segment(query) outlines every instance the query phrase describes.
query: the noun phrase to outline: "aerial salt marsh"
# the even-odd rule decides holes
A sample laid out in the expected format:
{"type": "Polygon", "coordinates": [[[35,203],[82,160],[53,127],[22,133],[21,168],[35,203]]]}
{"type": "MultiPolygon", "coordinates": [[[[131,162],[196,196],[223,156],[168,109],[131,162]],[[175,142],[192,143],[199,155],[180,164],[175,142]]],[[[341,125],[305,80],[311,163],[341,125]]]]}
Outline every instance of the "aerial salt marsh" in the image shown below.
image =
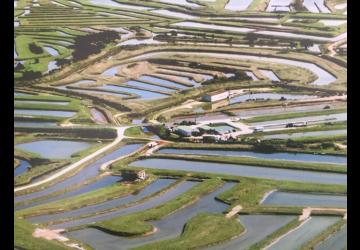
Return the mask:
{"type": "Polygon", "coordinates": [[[347,213],[347,112],[346,40],[347,36],[346,1],[340,0],[150,0],[38,0],[24,1],[16,0],[14,14],[15,35],[14,40],[14,139],[17,144],[48,140],[68,140],[92,144],[88,148],[68,154],[68,158],[45,158],[41,155],[51,150],[56,154],[72,148],[49,145],[38,153],[14,148],[14,249],[42,250],[89,249],[134,249],[138,250],[203,249],[255,250],[265,248],[283,234],[288,234],[269,248],[285,250],[305,248],[343,250],[347,237],[346,220],[339,217],[347,213]],[[194,120],[199,126],[206,125],[226,134],[219,142],[208,143],[195,133],[193,138],[182,138],[175,133],[169,133],[165,128],[191,124],[194,120]],[[298,217],[306,206],[315,206],[325,210],[313,212],[310,220],[297,229],[290,231],[300,224],[298,217]],[[71,238],[67,241],[43,239],[47,229],[66,229],[57,235],[71,238]],[[204,95],[218,92],[222,99],[228,92],[232,95],[223,101],[206,103],[204,95]],[[123,170],[134,171],[141,178],[144,169],[148,178],[131,181],[121,175],[123,170]],[[336,218],[335,224],[313,218],[336,218]],[[259,126],[260,133],[252,131],[259,122],[269,122],[259,126]],[[236,139],[227,137],[231,131],[236,139]],[[287,124],[296,121],[309,123],[287,124]]]}
{"type": "Polygon", "coordinates": [[[344,174],[326,173],[322,172],[294,170],[252,166],[233,164],[228,164],[208,162],[191,161],[167,159],[156,159],[149,159],[139,160],[131,163],[130,166],[157,169],[180,170],[190,172],[197,172],[241,176],[263,178],[268,179],[285,180],[313,183],[334,184],[339,184],[346,185],[348,175],[344,174]]]}

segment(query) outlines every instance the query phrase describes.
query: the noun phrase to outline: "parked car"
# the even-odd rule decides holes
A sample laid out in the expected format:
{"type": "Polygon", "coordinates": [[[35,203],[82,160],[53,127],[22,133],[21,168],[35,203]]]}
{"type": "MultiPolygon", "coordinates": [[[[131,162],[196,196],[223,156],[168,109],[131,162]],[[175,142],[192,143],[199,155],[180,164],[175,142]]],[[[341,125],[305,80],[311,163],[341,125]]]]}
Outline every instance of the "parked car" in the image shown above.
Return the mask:
{"type": "Polygon", "coordinates": [[[255,127],[253,132],[263,132],[264,131],[264,127],[255,127]]]}

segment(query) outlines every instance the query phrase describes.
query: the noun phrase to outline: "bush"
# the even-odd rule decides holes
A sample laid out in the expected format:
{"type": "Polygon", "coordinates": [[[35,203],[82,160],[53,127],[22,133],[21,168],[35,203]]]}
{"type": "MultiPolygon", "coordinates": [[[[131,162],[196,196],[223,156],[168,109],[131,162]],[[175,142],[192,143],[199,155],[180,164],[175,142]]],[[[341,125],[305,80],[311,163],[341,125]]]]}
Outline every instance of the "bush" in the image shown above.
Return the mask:
{"type": "Polygon", "coordinates": [[[72,60],[77,61],[88,58],[90,55],[98,53],[109,43],[114,41],[119,38],[119,34],[115,31],[102,31],[104,32],[94,33],[89,34],[82,36],[77,36],[75,39],[74,45],[72,47],[74,50],[72,54],[74,59],[72,60]]]}
{"type": "Polygon", "coordinates": [[[162,115],[159,115],[157,119],[158,121],[163,123],[166,122],[167,119],[162,115]]]}
{"type": "Polygon", "coordinates": [[[22,80],[25,80],[30,81],[38,78],[42,76],[42,73],[37,71],[26,71],[23,73],[22,80]]]}
{"type": "Polygon", "coordinates": [[[160,138],[165,139],[169,138],[170,136],[170,131],[164,126],[166,125],[156,125],[158,126],[153,126],[150,128],[148,129],[150,130],[159,136],[160,138]]]}
{"type": "Polygon", "coordinates": [[[70,64],[71,60],[69,59],[61,58],[57,58],[59,59],[55,59],[56,63],[56,65],[61,66],[68,64],[70,64]]]}
{"type": "Polygon", "coordinates": [[[287,141],[286,145],[287,147],[298,148],[304,148],[304,144],[301,142],[294,141],[290,139],[288,140],[287,141]]]}
{"type": "Polygon", "coordinates": [[[34,43],[30,43],[29,46],[29,50],[34,54],[41,54],[43,53],[43,49],[34,43]]]}
{"type": "Polygon", "coordinates": [[[321,143],[321,148],[326,148],[324,149],[329,148],[335,147],[335,144],[332,142],[325,142],[321,143]]]}

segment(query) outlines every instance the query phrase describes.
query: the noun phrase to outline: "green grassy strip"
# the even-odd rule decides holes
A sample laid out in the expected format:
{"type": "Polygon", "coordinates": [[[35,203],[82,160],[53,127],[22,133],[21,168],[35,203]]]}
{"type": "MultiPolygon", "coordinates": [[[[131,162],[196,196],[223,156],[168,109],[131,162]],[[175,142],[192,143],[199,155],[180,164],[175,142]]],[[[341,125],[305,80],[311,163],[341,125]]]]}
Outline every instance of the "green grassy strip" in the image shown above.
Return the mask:
{"type": "Polygon", "coordinates": [[[258,166],[274,168],[297,169],[303,170],[318,171],[330,172],[341,173],[346,173],[347,169],[345,166],[341,165],[321,163],[297,162],[291,161],[277,160],[273,160],[261,159],[250,157],[237,157],[229,156],[225,157],[221,156],[197,155],[182,155],[160,154],[154,154],[153,158],[171,159],[175,159],[193,161],[212,162],[232,164],[238,164],[254,166],[258,166]]]}
{"type": "Polygon", "coordinates": [[[325,115],[341,113],[347,112],[347,109],[329,109],[331,110],[315,111],[305,112],[293,113],[274,115],[270,115],[254,117],[255,118],[246,119],[245,121],[249,123],[262,122],[266,121],[279,120],[286,119],[303,117],[314,116],[325,115]]]}
{"type": "MultiPolygon", "coordinates": [[[[325,123],[309,127],[303,127],[292,129],[286,129],[279,131],[270,131],[258,133],[254,133],[253,135],[260,135],[258,136],[277,134],[288,134],[304,132],[321,131],[333,130],[337,130],[346,129],[347,127],[347,121],[343,121],[341,122],[337,122],[325,123]]],[[[241,137],[248,137],[248,135],[245,135],[241,137]]]]}
{"type": "Polygon", "coordinates": [[[125,136],[134,137],[147,137],[149,136],[145,133],[144,132],[141,127],[131,127],[127,129],[126,129],[124,134],[125,136]]]}
{"type": "Polygon", "coordinates": [[[193,187],[185,193],[178,196],[172,200],[145,211],[138,212],[128,215],[108,220],[95,223],[94,226],[99,229],[109,232],[113,234],[122,235],[139,235],[144,234],[153,230],[153,226],[145,221],[154,220],[158,220],[184,207],[193,203],[202,196],[214,190],[222,185],[224,183],[219,179],[209,179],[193,187]]]}
{"type": "Polygon", "coordinates": [[[347,135],[335,135],[329,136],[326,135],[322,136],[311,136],[295,138],[291,139],[293,141],[305,143],[312,143],[325,142],[329,142],[342,141],[347,140],[347,135]]]}
{"type": "Polygon", "coordinates": [[[266,238],[252,245],[249,249],[250,250],[260,250],[272,243],[275,240],[286,233],[292,229],[293,229],[300,225],[302,223],[297,219],[299,218],[295,218],[295,219],[291,221],[287,224],[274,232],[266,237],[266,238]]]}
{"type": "Polygon", "coordinates": [[[330,226],[322,232],[315,236],[314,238],[307,242],[303,244],[300,248],[300,250],[310,250],[314,249],[317,245],[325,240],[330,236],[334,234],[340,230],[347,222],[347,221],[342,219],[330,226]]]}
{"type": "Polygon", "coordinates": [[[227,219],[222,215],[206,213],[200,213],[189,220],[185,225],[183,233],[178,237],[153,243],[145,245],[140,247],[133,248],[139,250],[148,250],[153,249],[166,250],[170,249],[174,250],[191,249],[195,249],[208,246],[217,244],[224,241],[229,240],[245,231],[245,229],[237,220],[233,218],[227,219]]]}
{"type": "Polygon", "coordinates": [[[35,228],[32,224],[24,220],[18,219],[15,214],[14,221],[14,245],[16,248],[23,249],[27,249],[46,250],[50,249],[55,250],[68,250],[73,248],[67,247],[65,246],[56,241],[51,241],[39,238],[34,238],[32,235],[33,231],[34,233],[35,228]]]}

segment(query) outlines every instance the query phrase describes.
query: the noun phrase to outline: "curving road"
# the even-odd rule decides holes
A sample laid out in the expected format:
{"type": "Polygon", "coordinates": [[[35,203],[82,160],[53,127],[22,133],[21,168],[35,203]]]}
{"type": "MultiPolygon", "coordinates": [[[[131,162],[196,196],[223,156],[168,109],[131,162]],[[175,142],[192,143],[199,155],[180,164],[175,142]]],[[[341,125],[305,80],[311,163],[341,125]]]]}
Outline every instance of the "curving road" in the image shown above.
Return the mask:
{"type": "Polygon", "coordinates": [[[38,186],[51,181],[75,169],[88,161],[89,161],[96,157],[105,152],[116,145],[120,142],[121,142],[124,137],[124,133],[128,126],[124,126],[126,127],[116,127],[117,133],[117,137],[113,142],[106,146],[85,157],[82,159],[66,167],[60,171],[44,179],[34,183],[15,188],[13,192],[16,192],[31,188],[38,186]]]}

